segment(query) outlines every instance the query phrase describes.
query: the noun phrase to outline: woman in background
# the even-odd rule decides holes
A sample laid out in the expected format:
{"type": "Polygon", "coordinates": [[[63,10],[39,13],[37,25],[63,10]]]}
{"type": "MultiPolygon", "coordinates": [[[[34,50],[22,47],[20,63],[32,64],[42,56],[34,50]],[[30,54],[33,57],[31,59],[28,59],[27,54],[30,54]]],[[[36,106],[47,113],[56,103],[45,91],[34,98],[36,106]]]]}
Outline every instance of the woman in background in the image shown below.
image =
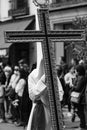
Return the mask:
{"type": "Polygon", "coordinates": [[[21,69],[19,70],[20,74],[20,78],[16,86],[15,91],[17,96],[15,100],[13,102],[15,106],[16,100],[18,104],[19,119],[16,125],[19,126],[26,126],[28,122],[30,111],[29,109],[31,109],[31,106],[29,98],[28,90],[28,86],[26,73],[24,69],[21,69]]]}
{"type": "Polygon", "coordinates": [[[77,113],[80,119],[80,125],[81,129],[87,129],[85,117],[85,112],[84,112],[86,103],[85,100],[85,91],[87,82],[85,76],[85,70],[83,66],[82,65],[78,65],[76,68],[77,76],[77,81],[76,86],[73,87],[73,91],[75,91],[81,93],[80,101],[77,105],[76,103],[75,105],[77,109],[77,113]]]}
{"type": "Polygon", "coordinates": [[[9,116],[9,105],[10,103],[7,95],[6,94],[7,91],[6,91],[8,87],[8,83],[9,84],[12,72],[12,68],[11,67],[7,65],[7,66],[4,67],[4,72],[6,77],[5,88],[5,115],[8,116],[9,116]]]}

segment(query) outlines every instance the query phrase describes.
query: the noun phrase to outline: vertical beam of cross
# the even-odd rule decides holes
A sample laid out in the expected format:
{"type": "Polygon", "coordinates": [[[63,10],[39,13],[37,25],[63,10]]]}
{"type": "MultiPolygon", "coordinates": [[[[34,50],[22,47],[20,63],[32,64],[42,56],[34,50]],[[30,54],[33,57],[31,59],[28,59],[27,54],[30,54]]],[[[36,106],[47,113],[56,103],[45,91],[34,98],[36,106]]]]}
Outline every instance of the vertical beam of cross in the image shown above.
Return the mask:
{"type": "Polygon", "coordinates": [[[62,116],[61,107],[59,99],[58,87],[60,87],[57,84],[57,79],[56,66],[54,54],[54,50],[53,45],[50,39],[49,37],[48,39],[48,33],[50,30],[50,28],[49,13],[47,9],[43,11],[42,10],[38,10],[39,22],[40,20],[39,24],[40,22],[40,30],[42,30],[44,32],[46,37],[45,38],[42,43],[43,56],[45,60],[44,59],[45,63],[45,69],[46,79],[48,91],[49,98],[50,108],[51,118],[53,130],[62,130],[63,128],[63,123],[62,116]]]}

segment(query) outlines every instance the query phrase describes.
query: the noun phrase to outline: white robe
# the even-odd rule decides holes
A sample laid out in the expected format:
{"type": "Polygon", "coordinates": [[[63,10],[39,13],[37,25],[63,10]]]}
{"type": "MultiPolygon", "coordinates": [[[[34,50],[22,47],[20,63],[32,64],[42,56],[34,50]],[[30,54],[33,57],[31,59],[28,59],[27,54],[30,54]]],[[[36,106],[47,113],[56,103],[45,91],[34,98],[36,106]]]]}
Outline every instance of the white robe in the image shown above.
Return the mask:
{"type": "MultiPolygon", "coordinates": [[[[40,78],[41,79],[37,78],[36,74],[37,76],[37,69],[36,69],[32,71],[28,78],[28,84],[29,96],[30,98],[33,102],[32,108],[28,124],[27,130],[33,130],[31,129],[33,114],[34,110],[36,105],[35,100],[41,100],[42,104],[43,103],[45,114],[45,125],[46,123],[45,128],[44,130],[53,130],[52,128],[50,115],[49,102],[47,90],[47,88],[45,84],[45,75],[44,75],[40,78]]],[[[59,93],[59,96],[61,93],[63,97],[63,90],[60,82],[58,78],[59,93]]],[[[61,101],[61,98],[60,99],[61,101]]]]}

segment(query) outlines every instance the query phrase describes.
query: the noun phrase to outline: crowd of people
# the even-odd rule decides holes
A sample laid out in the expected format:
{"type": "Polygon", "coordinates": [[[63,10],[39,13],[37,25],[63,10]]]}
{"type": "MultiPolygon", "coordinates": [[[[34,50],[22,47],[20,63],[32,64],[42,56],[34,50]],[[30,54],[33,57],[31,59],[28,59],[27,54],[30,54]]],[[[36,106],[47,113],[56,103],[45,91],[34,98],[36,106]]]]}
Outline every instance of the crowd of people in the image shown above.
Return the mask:
{"type": "Polygon", "coordinates": [[[87,107],[87,93],[86,95],[87,91],[87,66],[86,62],[82,59],[81,60],[73,59],[71,61],[70,65],[68,65],[63,61],[65,60],[61,59],[60,65],[57,66],[57,73],[62,85],[64,93],[62,102],[61,103],[62,108],[66,105],[68,105],[68,111],[67,115],[72,117],[71,120],[73,122],[75,121],[75,117],[78,116],[80,120],[80,128],[83,129],[87,129],[87,115],[86,117],[87,113],[86,109],[87,107]],[[81,96],[80,95],[80,99],[78,103],[71,102],[71,92],[79,92],[81,96]]]}
{"type": "MultiPolygon", "coordinates": [[[[33,69],[37,66],[34,66],[34,68],[32,68],[31,73],[29,72],[28,65],[21,60],[18,63],[13,69],[9,66],[7,65],[3,68],[4,67],[0,66],[0,123],[5,122],[11,122],[15,124],[17,126],[24,126],[28,125],[27,130],[49,130],[47,129],[53,130],[52,128],[50,114],[49,101],[46,83],[46,78],[44,72],[43,59],[40,63],[39,67],[35,69],[33,69]]],[[[79,60],[75,59],[72,59],[70,65],[65,64],[63,57],[62,59],[61,57],[60,64],[56,66],[57,73],[58,77],[59,97],[60,97],[61,107],[62,109],[66,104],[68,107],[68,116],[72,116],[72,120],[70,121],[74,122],[75,120],[76,115],[79,117],[80,121],[80,127],[85,129],[86,128],[87,130],[87,116],[86,118],[87,112],[86,113],[87,103],[87,93],[86,95],[87,87],[86,88],[87,80],[87,66],[84,60],[77,61],[79,60]],[[72,103],[70,99],[70,93],[74,91],[81,93],[83,90],[83,92],[81,96],[80,101],[78,104],[72,103]]]]}
{"type": "MultiPolygon", "coordinates": [[[[75,117],[76,115],[79,117],[80,121],[80,128],[83,129],[87,129],[87,116],[86,118],[87,113],[86,109],[87,105],[87,98],[86,94],[87,86],[86,88],[87,80],[87,66],[83,59],[82,58],[79,62],[77,59],[72,59],[70,65],[68,65],[65,63],[63,58],[61,58],[60,63],[60,64],[56,66],[57,73],[58,77],[58,83],[59,97],[61,105],[61,109],[62,108],[66,105],[68,106],[68,116],[72,116],[72,120],[70,121],[74,122],[75,121],[75,117]],[[71,95],[70,97],[72,91],[75,91],[81,93],[80,100],[78,104],[71,102],[71,95]],[[82,90],[84,89],[84,91],[82,90]],[[82,92],[83,91],[83,94],[82,92]]],[[[37,68],[32,71],[29,75],[28,79],[29,89],[29,96],[33,103],[33,104],[29,120],[27,130],[55,130],[52,126],[50,111],[48,93],[48,91],[46,83],[46,79],[44,70],[43,59],[40,62],[40,63],[37,68]]],[[[63,120],[63,128],[65,128],[65,124],[63,120]]]]}
{"type": "Polygon", "coordinates": [[[9,122],[13,123],[17,126],[26,126],[28,122],[30,112],[32,104],[31,100],[29,99],[28,86],[28,80],[29,70],[28,65],[23,61],[25,60],[20,60],[18,63],[18,65],[15,65],[14,68],[13,68],[8,65],[4,66],[6,67],[0,66],[0,123],[5,122],[9,122]]]}

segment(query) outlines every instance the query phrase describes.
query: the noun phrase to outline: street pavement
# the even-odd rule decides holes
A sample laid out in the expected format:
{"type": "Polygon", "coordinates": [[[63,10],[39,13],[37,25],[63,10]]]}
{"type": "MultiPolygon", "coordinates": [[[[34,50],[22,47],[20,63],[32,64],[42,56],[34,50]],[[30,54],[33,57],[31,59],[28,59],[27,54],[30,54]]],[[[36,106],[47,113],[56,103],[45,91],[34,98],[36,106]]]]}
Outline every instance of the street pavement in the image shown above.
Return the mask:
{"type": "MultiPolygon", "coordinates": [[[[71,115],[70,117],[67,113],[67,108],[66,106],[63,110],[64,119],[65,125],[65,129],[63,130],[80,130],[79,127],[79,118],[77,117],[75,118],[75,122],[72,122],[71,119],[71,115]]],[[[22,127],[18,127],[13,124],[9,123],[0,123],[0,130],[26,130],[26,127],[25,129],[22,127]]]]}
{"type": "Polygon", "coordinates": [[[24,130],[24,128],[22,127],[17,127],[13,124],[7,123],[1,123],[0,126],[0,130],[24,130]]]}
{"type": "Polygon", "coordinates": [[[71,121],[72,117],[73,116],[69,116],[67,110],[67,108],[64,108],[63,111],[64,118],[65,128],[64,130],[80,130],[79,125],[80,121],[77,115],[76,116],[75,121],[73,122],[71,121]]]}

